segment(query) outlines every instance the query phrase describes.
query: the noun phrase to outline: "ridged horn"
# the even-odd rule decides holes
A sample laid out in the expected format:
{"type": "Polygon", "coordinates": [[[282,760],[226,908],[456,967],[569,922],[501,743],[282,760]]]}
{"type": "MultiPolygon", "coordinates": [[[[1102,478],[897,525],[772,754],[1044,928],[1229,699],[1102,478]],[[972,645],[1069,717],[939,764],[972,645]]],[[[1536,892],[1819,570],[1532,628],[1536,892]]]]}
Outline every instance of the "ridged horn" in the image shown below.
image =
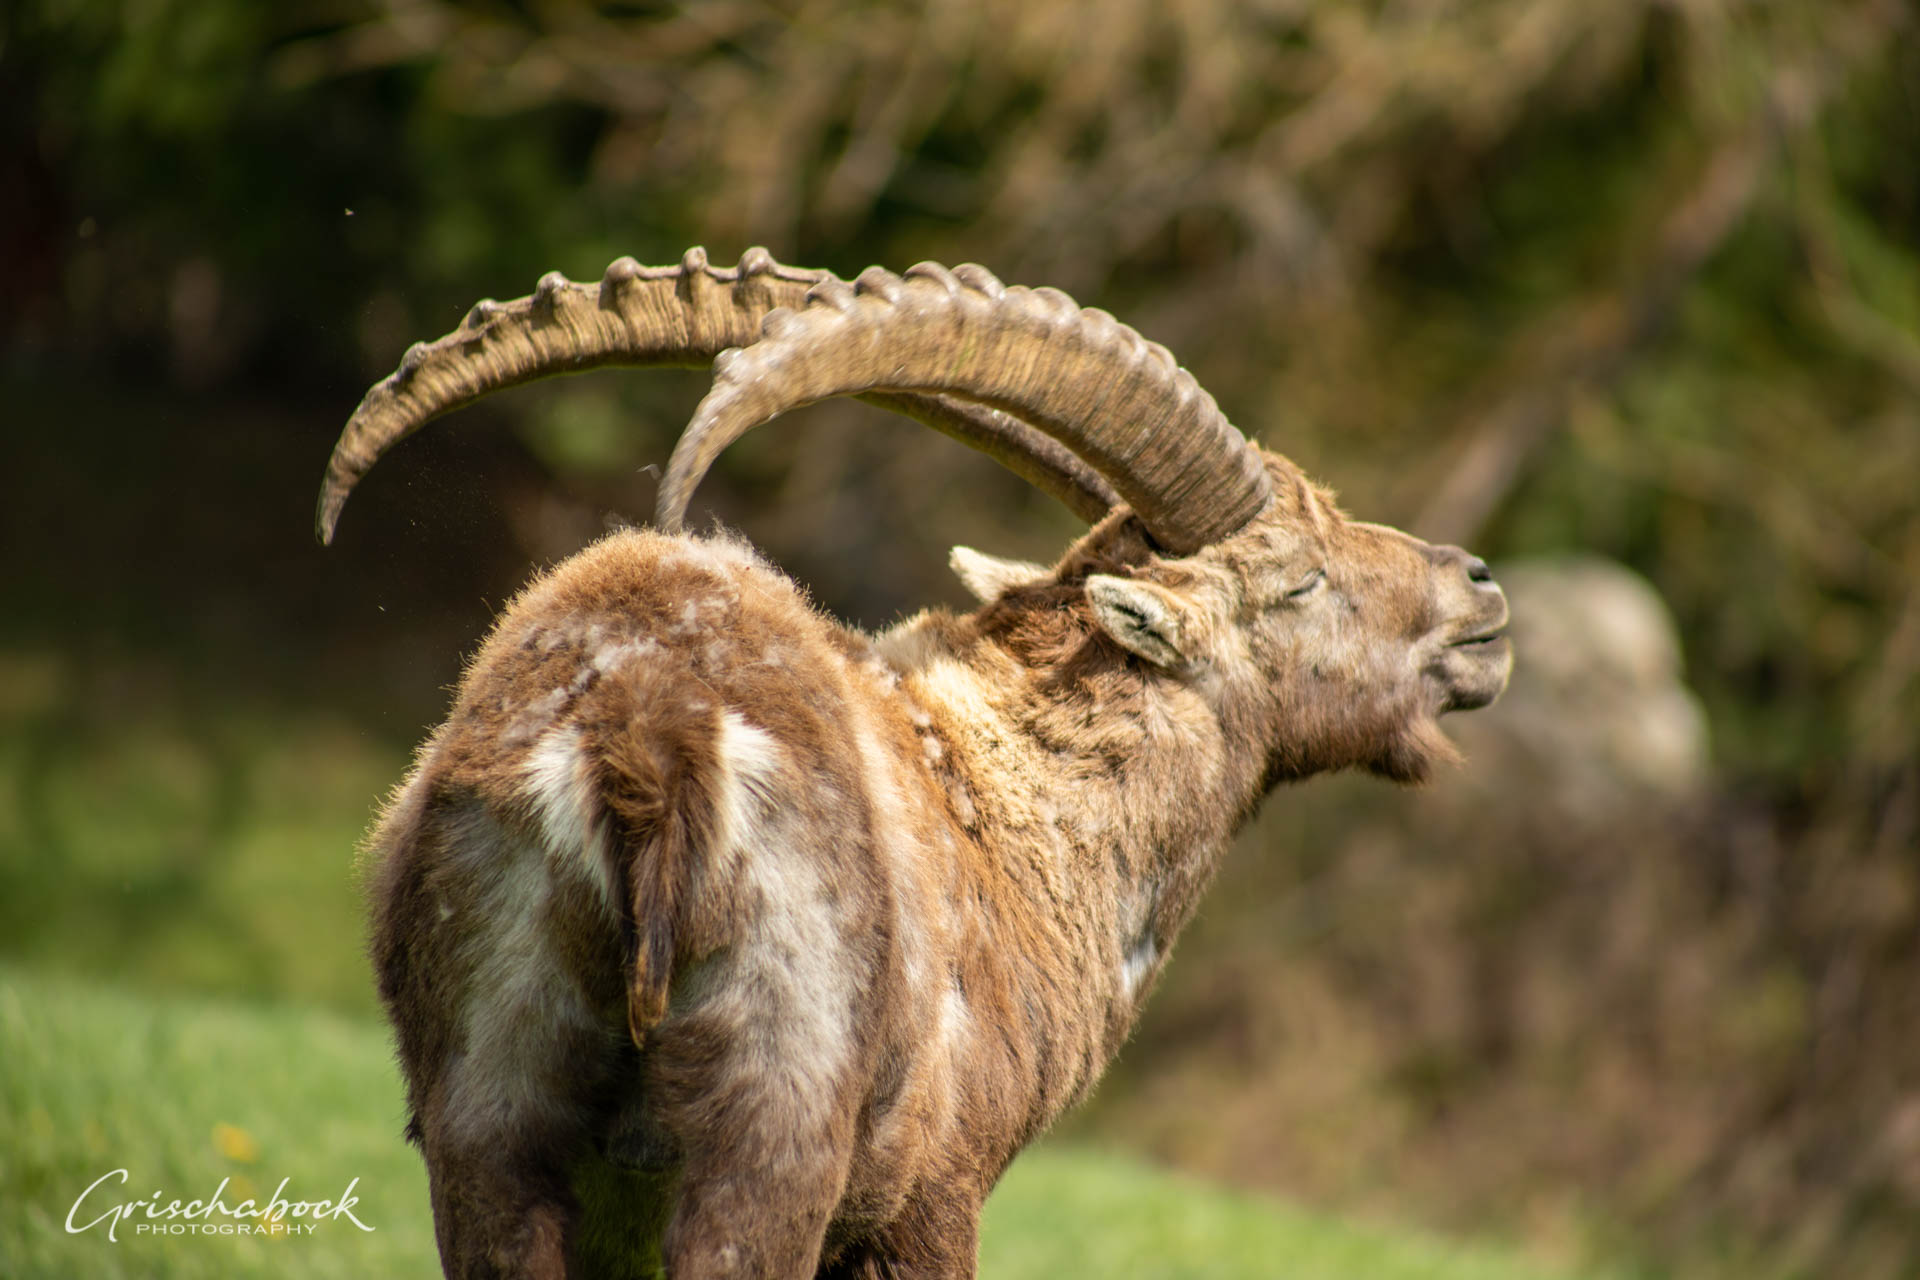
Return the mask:
{"type": "MultiPolygon", "coordinates": [[[[436,341],[412,346],[395,373],[369,389],[334,446],[317,504],[315,526],[320,542],[330,543],[341,510],[355,485],[386,451],[432,419],[502,389],[550,376],[613,366],[704,366],[723,350],[755,342],[765,315],[774,308],[803,306],[809,288],[835,278],[823,271],[783,266],[763,248],[748,249],[735,268],[716,268],[696,246],[675,266],[646,268],[627,256],[612,262],[597,285],[575,283],[556,272],[542,277],[533,295],[502,304],[485,299],[473,307],[458,329],[436,341]]],[[[1080,459],[1027,424],[989,407],[936,396],[880,394],[864,398],[917,419],[995,457],[1091,522],[1120,500],[1114,490],[1080,459]]]]}
{"type": "Polygon", "coordinates": [[[721,354],[715,363],[715,382],[676,447],[659,495],[655,521],[668,532],[680,528],[692,491],[720,451],[749,430],[794,407],[842,395],[937,393],[989,405],[1024,420],[1056,439],[1106,477],[1160,544],[1177,554],[1189,553],[1243,527],[1270,499],[1268,476],[1258,453],[1172,356],[1102,310],[1082,309],[1059,290],[1006,287],[981,267],[922,263],[900,276],[872,267],[853,283],[828,279],[811,288],[804,309],[770,312],[758,344],[721,354]]]}
{"type": "Polygon", "coordinates": [[[1062,503],[1091,525],[1124,500],[1106,479],[1057,440],[999,409],[941,394],[924,395],[871,392],[857,398],[917,420],[986,455],[1062,503]]]}

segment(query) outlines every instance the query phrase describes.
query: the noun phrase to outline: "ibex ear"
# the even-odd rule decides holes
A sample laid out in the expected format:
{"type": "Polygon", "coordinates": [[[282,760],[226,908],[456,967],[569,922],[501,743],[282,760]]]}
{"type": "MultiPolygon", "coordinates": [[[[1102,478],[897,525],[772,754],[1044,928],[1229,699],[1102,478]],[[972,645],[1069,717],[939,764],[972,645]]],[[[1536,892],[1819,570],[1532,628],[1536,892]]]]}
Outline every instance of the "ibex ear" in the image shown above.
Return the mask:
{"type": "Polygon", "coordinates": [[[995,599],[1011,588],[1031,584],[1048,576],[1048,570],[1043,566],[1032,562],[994,557],[962,545],[953,547],[949,559],[950,566],[970,593],[984,603],[995,599]]]}
{"type": "Polygon", "coordinates": [[[1086,589],[1096,622],[1115,642],[1154,665],[1177,670],[1191,665],[1197,656],[1201,630],[1198,611],[1191,602],[1165,588],[1148,581],[1096,574],[1087,576],[1086,589]]]}

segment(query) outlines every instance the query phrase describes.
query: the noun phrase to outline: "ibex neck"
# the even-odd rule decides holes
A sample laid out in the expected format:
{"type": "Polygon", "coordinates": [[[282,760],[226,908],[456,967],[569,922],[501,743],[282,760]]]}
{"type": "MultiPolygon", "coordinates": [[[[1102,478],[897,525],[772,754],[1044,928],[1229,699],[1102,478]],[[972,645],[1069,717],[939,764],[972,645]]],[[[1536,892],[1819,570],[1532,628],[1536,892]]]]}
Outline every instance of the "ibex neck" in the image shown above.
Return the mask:
{"type": "Polygon", "coordinates": [[[1040,961],[1072,973],[1081,1009],[1058,1025],[1080,1024],[1090,1078],[1123,1041],[1178,932],[1188,921],[1232,837],[1236,815],[1246,813],[1257,779],[1215,714],[1195,691],[1147,671],[1136,661],[1090,638],[1057,661],[1037,666],[994,639],[970,633],[964,621],[937,616],[914,620],[880,640],[881,649],[903,674],[903,691],[921,705],[944,744],[935,772],[986,860],[977,873],[994,882],[984,889],[1033,906],[1051,940],[1040,961]]]}

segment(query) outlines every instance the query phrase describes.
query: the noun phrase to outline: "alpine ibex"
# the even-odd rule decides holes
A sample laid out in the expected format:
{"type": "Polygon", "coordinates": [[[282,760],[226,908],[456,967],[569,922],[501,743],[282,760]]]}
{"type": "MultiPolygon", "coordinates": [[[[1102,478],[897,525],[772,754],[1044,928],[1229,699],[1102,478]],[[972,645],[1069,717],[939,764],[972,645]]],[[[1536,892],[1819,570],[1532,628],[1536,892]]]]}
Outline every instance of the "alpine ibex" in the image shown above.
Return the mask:
{"type": "Polygon", "coordinates": [[[1089,1088],[1118,1048],[1234,833],[1278,782],[1353,766],[1412,781],[1452,754],[1435,717],[1493,701],[1510,671],[1503,592],[1468,553],[1346,518],[1289,460],[1247,442],[1165,349],[1055,291],[1005,287],[978,266],[865,272],[853,283],[780,265],[758,248],[724,270],[693,249],[676,268],[616,261],[596,287],[548,275],[529,299],[477,305],[454,334],[411,350],[397,373],[371,389],[336,446],[320,501],[318,531],[328,541],[346,494],[383,451],[433,416],[511,383],[608,364],[714,364],[715,380],[669,462],[653,531],[615,533],[542,575],[506,608],[371,838],[372,958],[393,1024],[448,1276],[848,1276],[971,1276],[981,1204],[1010,1159],[1089,1088]],[[932,610],[870,637],[821,616],[790,581],[735,538],[681,532],[691,491],[724,445],[790,408],[832,396],[859,396],[914,416],[987,452],[1096,523],[1051,570],[955,550],[955,568],[983,603],[965,615],[932,610]]]}

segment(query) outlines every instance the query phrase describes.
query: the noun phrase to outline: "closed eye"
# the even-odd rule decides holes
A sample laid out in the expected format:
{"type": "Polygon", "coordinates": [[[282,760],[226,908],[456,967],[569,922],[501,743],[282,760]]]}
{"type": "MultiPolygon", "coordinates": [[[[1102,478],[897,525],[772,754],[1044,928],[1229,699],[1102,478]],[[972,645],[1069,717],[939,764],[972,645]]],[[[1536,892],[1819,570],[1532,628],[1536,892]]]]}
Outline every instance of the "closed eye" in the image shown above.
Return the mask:
{"type": "Polygon", "coordinates": [[[1326,576],[1324,570],[1316,568],[1298,585],[1287,592],[1285,598],[1289,600],[1298,600],[1304,598],[1324,583],[1326,576]]]}

